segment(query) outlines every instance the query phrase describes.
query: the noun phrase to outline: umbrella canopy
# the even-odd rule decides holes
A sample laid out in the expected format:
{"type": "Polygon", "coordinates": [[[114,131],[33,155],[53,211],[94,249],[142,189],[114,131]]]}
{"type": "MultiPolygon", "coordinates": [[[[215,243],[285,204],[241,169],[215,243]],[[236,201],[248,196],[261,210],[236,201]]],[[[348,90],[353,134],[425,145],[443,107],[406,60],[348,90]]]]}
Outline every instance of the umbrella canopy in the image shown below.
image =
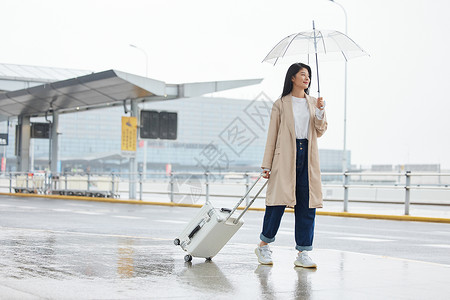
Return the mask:
{"type": "Polygon", "coordinates": [[[318,93],[320,98],[319,70],[318,69],[318,54],[324,54],[328,55],[332,53],[336,54],[341,58],[347,60],[358,57],[368,55],[365,51],[350,38],[346,35],[338,31],[332,30],[316,30],[313,20],[313,30],[298,33],[290,35],[281,40],[268,54],[263,61],[276,64],[280,58],[287,56],[298,55],[304,54],[308,55],[308,64],[309,62],[309,55],[314,53],[316,61],[317,80],[318,86],[318,93]]]}
{"type": "Polygon", "coordinates": [[[314,54],[319,53],[328,54],[335,53],[343,59],[347,60],[358,57],[369,55],[349,37],[343,33],[333,30],[311,30],[290,35],[281,40],[266,56],[263,61],[276,64],[280,58],[287,56],[306,54],[314,54]],[[315,43],[318,49],[316,51],[315,43]]]}

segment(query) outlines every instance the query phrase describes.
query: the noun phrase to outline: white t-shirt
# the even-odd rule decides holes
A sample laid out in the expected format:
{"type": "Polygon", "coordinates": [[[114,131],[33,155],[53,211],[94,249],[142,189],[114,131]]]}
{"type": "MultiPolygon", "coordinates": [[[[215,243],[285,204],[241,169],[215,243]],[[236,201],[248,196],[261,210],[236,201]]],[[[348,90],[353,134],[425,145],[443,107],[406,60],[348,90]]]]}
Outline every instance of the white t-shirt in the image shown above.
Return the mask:
{"type": "MultiPolygon", "coordinates": [[[[299,98],[292,96],[293,111],[295,123],[295,127],[296,139],[308,139],[308,137],[310,118],[308,104],[306,98],[299,98]]],[[[319,110],[321,109],[316,108],[315,112],[316,116],[319,120],[323,119],[324,110],[319,110]]]]}

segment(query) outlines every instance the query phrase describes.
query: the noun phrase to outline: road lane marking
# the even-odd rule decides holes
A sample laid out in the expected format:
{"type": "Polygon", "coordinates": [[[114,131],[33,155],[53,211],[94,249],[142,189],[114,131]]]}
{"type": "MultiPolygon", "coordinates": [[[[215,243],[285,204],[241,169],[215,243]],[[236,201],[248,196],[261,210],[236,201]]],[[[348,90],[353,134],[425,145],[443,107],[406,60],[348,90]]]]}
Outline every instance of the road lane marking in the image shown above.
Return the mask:
{"type": "MultiPolygon", "coordinates": [[[[403,235],[416,234],[420,233],[421,234],[425,234],[430,235],[428,234],[445,235],[450,235],[450,231],[426,231],[410,230],[405,228],[399,229],[388,228],[384,227],[382,228],[370,227],[371,230],[376,231],[380,231],[384,233],[389,232],[403,234],[403,235]]],[[[321,223],[316,225],[317,230],[321,230],[319,228],[330,227],[333,229],[342,228],[351,230],[360,229],[364,230],[367,228],[363,226],[357,227],[353,225],[345,225],[329,224],[321,223]]],[[[333,231],[329,231],[327,232],[331,232],[333,231]]],[[[327,231],[322,231],[325,232],[327,231]]]]}
{"type": "Polygon", "coordinates": [[[130,238],[140,239],[144,239],[160,241],[173,241],[173,239],[152,237],[138,236],[122,235],[114,234],[110,234],[92,233],[84,232],[62,231],[55,230],[37,229],[28,228],[8,227],[0,226],[0,229],[11,230],[23,230],[37,232],[49,233],[60,234],[81,235],[88,236],[111,237],[130,238]]]}
{"type": "Polygon", "coordinates": [[[396,240],[381,239],[371,238],[353,237],[331,237],[334,239],[351,240],[356,241],[373,242],[391,242],[396,240]]]}
{"type": "Polygon", "coordinates": [[[153,220],[156,222],[168,223],[173,224],[187,224],[188,222],[189,221],[185,221],[169,220],[153,220]]]}
{"type": "Polygon", "coordinates": [[[16,206],[17,208],[30,209],[39,209],[37,207],[27,206],[16,206]]]}
{"type": "MultiPolygon", "coordinates": [[[[387,256],[385,255],[371,254],[359,252],[342,250],[325,248],[315,248],[316,251],[326,251],[344,253],[348,253],[354,255],[364,256],[368,256],[376,258],[383,259],[395,260],[411,262],[437,266],[448,268],[450,268],[450,264],[446,264],[424,261],[416,260],[398,257],[387,256]]],[[[294,251],[298,251],[292,246],[270,245],[272,246],[270,246],[272,250],[277,249],[290,249],[294,251]]],[[[256,244],[230,242],[226,245],[243,245],[248,246],[253,248],[256,244]]]]}
{"type": "Polygon", "coordinates": [[[14,295],[14,298],[17,297],[16,299],[39,299],[34,293],[30,293],[26,291],[20,290],[18,288],[14,287],[7,286],[3,283],[1,283],[0,286],[2,291],[2,295],[10,295],[12,299],[13,296],[11,295],[14,295]]]}
{"type": "Polygon", "coordinates": [[[83,207],[93,207],[93,205],[88,204],[72,203],[67,203],[68,206],[72,206],[83,207]]]}
{"type": "MultiPolygon", "coordinates": [[[[342,235],[346,236],[355,237],[379,239],[384,239],[388,236],[385,235],[369,234],[348,233],[339,231],[329,231],[317,230],[314,232],[319,233],[326,234],[330,234],[334,236],[338,235],[342,235]]],[[[411,239],[407,237],[405,237],[389,236],[390,238],[406,240],[411,239]]]]}
{"type": "Polygon", "coordinates": [[[143,217],[127,216],[113,216],[111,217],[126,219],[146,219],[143,217]]]}
{"type": "Polygon", "coordinates": [[[63,212],[74,212],[72,210],[66,209],[62,209],[59,208],[55,209],[51,209],[52,211],[63,212]]]}
{"type": "Polygon", "coordinates": [[[104,213],[96,212],[84,211],[80,211],[69,209],[57,208],[55,209],[51,209],[52,211],[61,212],[75,213],[79,214],[94,215],[104,215],[104,213]]]}
{"type": "Polygon", "coordinates": [[[450,245],[448,244],[425,244],[423,245],[429,247],[444,248],[450,248],[450,245]]]}
{"type": "Polygon", "coordinates": [[[250,231],[254,232],[254,229],[246,227],[242,226],[244,227],[242,227],[238,230],[243,231],[241,230],[246,231],[250,231]]]}
{"type": "Polygon", "coordinates": [[[95,212],[85,211],[73,211],[71,212],[79,214],[94,215],[104,215],[104,213],[95,212]]]}
{"type": "Polygon", "coordinates": [[[418,263],[432,265],[443,267],[450,268],[450,265],[432,262],[410,259],[398,257],[387,256],[383,255],[371,254],[359,252],[350,251],[334,249],[322,248],[318,250],[323,250],[336,252],[347,253],[365,256],[369,256],[384,259],[388,259],[418,263]]]}
{"type": "Polygon", "coordinates": [[[445,235],[450,235],[450,231],[432,231],[430,232],[426,232],[430,234],[445,235]]]}

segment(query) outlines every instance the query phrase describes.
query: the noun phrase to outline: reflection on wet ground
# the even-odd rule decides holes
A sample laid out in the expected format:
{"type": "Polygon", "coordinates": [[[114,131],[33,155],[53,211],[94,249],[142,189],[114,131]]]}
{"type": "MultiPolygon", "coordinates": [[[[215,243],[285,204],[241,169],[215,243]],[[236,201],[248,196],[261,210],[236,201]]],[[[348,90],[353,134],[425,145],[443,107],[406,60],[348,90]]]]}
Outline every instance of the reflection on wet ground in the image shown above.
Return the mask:
{"type": "Polygon", "coordinates": [[[0,299],[97,299],[172,298],[194,299],[203,298],[227,299],[231,296],[237,299],[363,299],[445,299],[450,293],[449,281],[450,273],[449,266],[324,249],[314,250],[311,255],[320,266],[317,270],[294,267],[293,263],[296,253],[294,249],[283,247],[273,247],[274,266],[265,266],[257,264],[253,251],[254,246],[246,244],[229,244],[211,261],[195,258],[188,264],[183,259],[185,253],[170,240],[114,235],[11,228],[0,227],[0,299]]]}

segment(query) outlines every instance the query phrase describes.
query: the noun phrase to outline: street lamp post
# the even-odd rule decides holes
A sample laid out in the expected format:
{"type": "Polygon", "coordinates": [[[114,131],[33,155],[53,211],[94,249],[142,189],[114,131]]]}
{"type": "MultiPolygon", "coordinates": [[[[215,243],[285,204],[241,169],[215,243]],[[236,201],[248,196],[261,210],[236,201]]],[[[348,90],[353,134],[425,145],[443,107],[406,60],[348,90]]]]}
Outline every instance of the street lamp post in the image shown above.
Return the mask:
{"type": "Polygon", "coordinates": [[[132,44],[129,45],[129,46],[137,49],[143,53],[144,53],[146,60],[146,77],[148,77],[148,56],[145,50],[143,50],[143,49],[132,44]]]}
{"type": "MultiPolygon", "coordinates": [[[[344,129],[343,144],[342,165],[342,169],[344,173],[347,169],[347,165],[346,146],[346,134],[347,114],[347,59],[345,62],[345,74],[344,95],[344,129]]],[[[345,8],[339,3],[333,0],[328,0],[330,1],[341,7],[344,13],[345,19],[345,34],[348,35],[348,23],[347,14],[345,8]]]]}
{"type": "MultiPolygon", "coordinates": [[[[342,170],[344,173],[344,185],[347,178],[346,179],[345,173],[347,170],[347,166],[346,143],[346,138],[347,134],[346,130],[347,120],[347,59],[345,62],[345,72],[344,95],[344,127],[343,142],[342,165],[342,170]]],[[[348,35],[348,20],[346,11],[344,7],[339,3],[333,0],[329,0],[337,5],[343,10],[345,18],[345,34],[348,35]]],[[[347,212],[348,210],[348,190],[349,189],[345,188],[344,197],[344,211],[347,212]]]]}
{"type": "MultiPolygon", "coordinates": [[[[146,171],[147,165],[146,167],[147,161],[147,140],[144,140],[144,146],[143,144],[144,149],[143,166],[143,168],[142,170],[144,181],[146,177],[146,171]]],[[[141,48],[136,46],[137,45],[130,44],[129,46],[137,49],[144,53],[146,60],[146,76],[148,79],[148,56],[146,52],[146,51],[141,48]]]]}

